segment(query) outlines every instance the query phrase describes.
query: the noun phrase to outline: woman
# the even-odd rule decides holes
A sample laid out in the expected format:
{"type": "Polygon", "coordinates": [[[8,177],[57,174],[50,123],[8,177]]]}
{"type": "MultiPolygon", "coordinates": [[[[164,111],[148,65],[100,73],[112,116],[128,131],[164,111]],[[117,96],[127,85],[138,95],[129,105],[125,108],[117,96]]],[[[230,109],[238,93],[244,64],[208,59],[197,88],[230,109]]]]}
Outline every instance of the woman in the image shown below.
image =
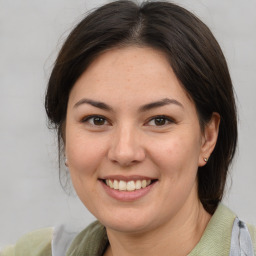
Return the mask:
{"type": "Polygon", "coordinates": [[[49,81],[45,104],[48,117],[58,132],[60,154],[65,155],[65,163],[69,170],[74,187],[81,201],[98,220],[92,224],[74,238],[67,237],[65,231],[48,229],[31,234],[19,241],[17,245],[6,250],[3,255],[35,255],[212,255],[254,255],[256,230],[237,219],[235,215],[221,203],[228,169],[236,150],[237,134],[236,108],[231,80],[225,59],[217,42],[207,27],[191,13],[176,5],[164,2],[145,3],[139,6],[129,1],[118,1],[106,5],[96,10],[78,24],[68,37],[58,56],[49,81]]]}

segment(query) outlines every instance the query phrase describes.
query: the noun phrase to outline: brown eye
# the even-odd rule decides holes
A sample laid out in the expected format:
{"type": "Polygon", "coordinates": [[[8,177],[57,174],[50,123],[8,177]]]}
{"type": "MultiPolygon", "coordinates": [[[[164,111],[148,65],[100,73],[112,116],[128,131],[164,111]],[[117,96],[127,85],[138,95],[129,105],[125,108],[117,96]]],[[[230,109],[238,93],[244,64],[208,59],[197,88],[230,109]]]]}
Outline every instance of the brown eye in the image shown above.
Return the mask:
{"type": "Polygon", "coordinates": [[[154,121],[156,126],[161,126],[166,124],[167,120],[164,118],[155,118],[154,121]]]}
{"type": "Polygon", "coordinates": [[[81,121],[84,123],[88,123],[93,126],[102,126],[108,124],[108,122],[104,117],[100,116],[89,116],[81,121]]]}
{"type": "Polygon", "coordinates": [[[92,120],[93,124],[98,126],[103,125],[104,125],[106,120],[103,118],[99,117],[96,117],[92,118],[92,120]]]}
{"type": "Polygon", "coordinates": [[[147,123],[147,125],[152,126],[165,126],[169,124],[174,123],[174,121],[170,118],[166,116],[157,116],[153,118],[147,123]]]}

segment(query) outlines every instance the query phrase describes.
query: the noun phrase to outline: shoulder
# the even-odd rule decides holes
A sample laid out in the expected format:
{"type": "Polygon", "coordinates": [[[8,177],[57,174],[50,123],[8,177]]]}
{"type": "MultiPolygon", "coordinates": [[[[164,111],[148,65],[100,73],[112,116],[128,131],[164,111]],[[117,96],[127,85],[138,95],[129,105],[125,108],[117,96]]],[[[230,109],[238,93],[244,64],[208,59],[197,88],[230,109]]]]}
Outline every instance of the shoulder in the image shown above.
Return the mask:
{"type": "MultiPolygon", "coordinates": [[[[256,231],[255,227],[246,224],[238,219],[236,214],[227,207],[221,203],[220,203],[208,224],[199,242],[191,252],[188,256],[215,255],[223,256],[228,255],[238,255],[237,252],[241,250],[246,251],[251,251],[256,248],[256,231]]],[[[245,255],[253,255],[249,253],[245,255]]]]}
{"type": "Polygon", "coordinates": [[[54,228],[47,228],[34,231],[27,234],[23,236],[18,240],[16,244],[7,247],[0,251],[1,256],[51,256],[76,255],[81,255],[76,252],[87,252],[83,255],[99,255],[93,252],[103,252],[108,242],[105,227],[96,220],[80,233],[73,231],[66,225],[61,225],[54,228]]]}
{"type": "MultiPolygon", "coordinates": [[[[235,246],[233,246],[235,242],[239,245],[241,250],[245,251],[248,253],[245,255],[252,255],[253,251],[256,256],[256,227],[243,221],[239,220],[239,218],[226,207],[222,205],[221,204],[222,212],[221,210],[222,214],[224,211],[228,212],[229,210],[230,214],[228,215],[232,216],[232,214],[236,216],[233,223],[232,227],[231,248],[235,246]]],[[[224,220],[227,221],[227,220],[228,219],[224,220]]]]}
{"type": "Polygon", "coordinates": [[[51,243],[54,229],[52,228],[45,228],[43,229],[37,230],[29,233],[20,238],[15,245],[9,246],[5,248],[4,249],[1,253],[1,256],[25,256],[23,255],[30,256],[51,256],[51,243]]]}
{"type": "Polygon", "coordinates": [[[106,248],[108,244],[108,240],[105,227],[98,221],[94,221],[96,222],[91,223],[88,227],[78,234],[73,241],[67,253],[68,256],[79,255],[102,255],[106,248]]]}
{"type": "Polygon", "coordinates": [[[247,225],[248,229],[250,233],[251,238],[253,245],[255,254],[256,256],[256,227],[252,225],[248,224],[247,225]]]}
{"type": "MultiPolygon", "coordinates": [[[[236,216],[233,223],[232,227],[231,248],[235,248],[237,249],[239,247],[234,246],[235,243],[239,245],[240,249],[248,253],[245,255],[253,255],[253,251],[256,256],[256,227],[243,221],[239,220],[240,219],[236,216]]],[[[221,204],[222,210],[231,212],[230,217],[233,213],[226,207],[222,205],[221,204]]]]}

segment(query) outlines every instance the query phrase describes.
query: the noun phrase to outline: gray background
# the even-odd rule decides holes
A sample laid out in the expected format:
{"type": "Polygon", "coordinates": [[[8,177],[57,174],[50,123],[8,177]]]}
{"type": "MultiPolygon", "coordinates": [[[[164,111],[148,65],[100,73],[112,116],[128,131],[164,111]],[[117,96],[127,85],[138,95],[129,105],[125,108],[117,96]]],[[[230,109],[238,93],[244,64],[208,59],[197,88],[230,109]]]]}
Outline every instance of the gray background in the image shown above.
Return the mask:
{"type": "MultiPolygon", "coordinates": [[[[68,222],[77,227],[86,225],[94,219],[75,196],[68,196],[61,188],[58,178],[56,143],[54,132],[48,130],[43,104],[46,84],[57,52],[69,31],[83,16],[85,12],[106,2],[89,0],[15,0],[9,1],[0,0],[0,172],[0,246],[15,242],[22,234],[38,228],[56,225],[62,222],[68,222]]],[[[256,14],[256,0],[181,0],[176,2],[192,11],[197,15],[210,27],[220,44],[227,59],[238,98],[239,122],[239,149],[228,182],[228,188],[224,202],[238,214],[244,220],[256,224],[256,185],[255,149],[256,141],[256,102],[255,98],[256,90],[256,14]]]]}

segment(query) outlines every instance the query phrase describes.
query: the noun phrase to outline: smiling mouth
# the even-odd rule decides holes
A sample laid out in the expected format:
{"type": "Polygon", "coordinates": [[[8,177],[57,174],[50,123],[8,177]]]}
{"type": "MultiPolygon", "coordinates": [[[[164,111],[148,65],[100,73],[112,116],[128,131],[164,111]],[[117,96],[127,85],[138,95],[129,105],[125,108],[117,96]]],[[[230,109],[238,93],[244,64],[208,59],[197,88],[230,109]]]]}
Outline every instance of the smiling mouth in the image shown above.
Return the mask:
{"type": "Polygon", "coordinates": [[[113,179],[115,180],[109,179],[105,179],[101,181],[106,184],[106,185],[112,189],[122,191],[129,191],[129,192],[142,189],[145,188],[153,183],[157,181],[158,180],[148,180],[144,179],[140,180],[132,180],[128,181],[120,180],[113,179]]]}

